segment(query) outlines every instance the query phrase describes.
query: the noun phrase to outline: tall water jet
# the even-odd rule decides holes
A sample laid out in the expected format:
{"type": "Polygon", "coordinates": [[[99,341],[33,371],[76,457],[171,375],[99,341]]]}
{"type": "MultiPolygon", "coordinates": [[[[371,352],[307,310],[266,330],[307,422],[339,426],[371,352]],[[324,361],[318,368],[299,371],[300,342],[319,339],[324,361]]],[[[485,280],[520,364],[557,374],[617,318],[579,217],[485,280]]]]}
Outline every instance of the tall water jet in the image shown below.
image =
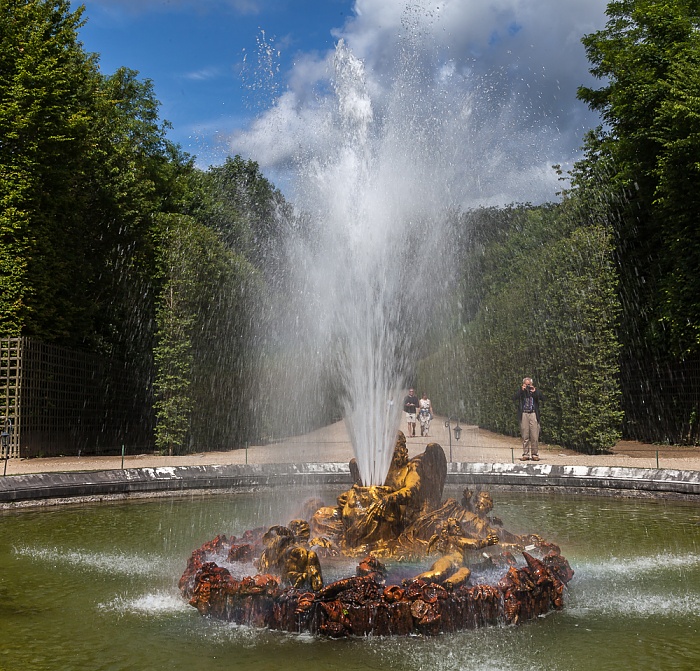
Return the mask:
{"type": "Polygon", "coordinates": [[[403,57],[387,98],[374,100],[364,67],[342,40],[337,45],[334,61],[333,104],[327,106],[316,146],[301,149],[298,156],[298,182],[295,186],[295,201],[311,220],[312,234],[289,235],[290,260],[303,301],[304,346],[326,362],[339,385],[344,412],[363,483],[370,485],[382,485],[389,468],[402,408],[401,402],[427,332],[439,319],[452,274],[451,243],[445,238],[452,204],[450,190],[453,173],[452,113],[440,92],[440,82],[431,81],[421,63],[426,56],[410,29],[403,37],[403,57]]]}

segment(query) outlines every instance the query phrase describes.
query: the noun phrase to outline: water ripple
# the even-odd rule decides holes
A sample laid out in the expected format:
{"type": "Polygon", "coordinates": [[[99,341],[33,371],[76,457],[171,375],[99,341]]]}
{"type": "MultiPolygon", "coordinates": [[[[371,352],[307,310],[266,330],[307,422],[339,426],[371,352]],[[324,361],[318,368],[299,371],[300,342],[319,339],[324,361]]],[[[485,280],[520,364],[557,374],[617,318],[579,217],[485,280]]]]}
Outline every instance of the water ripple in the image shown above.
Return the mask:
{"type": "Polygon", "coordinates": [[[572,616],[586,618],[593,612],[605,615],[623,615],[627,617],[634,616],[643,618],[658,617],[693,617],[700,618],[700,594],[652,594],[634,590],[614,592],[603,590],[598,593],[583,593],[572,599],[567,608],[567,613],[572,616]]]}
{"type": "Polygon", "coordinates": [[[83,550],[64,550],[57,548],[47,548],[27,546],[21,546],[13,548],[16,555],[38,561],[62,564],[105,573],[132,576],[173,576],[173,566],[170,561],[156,555],[134,555],[121,552],[113,553],[92,552],[83,550]]]}
{"type": "Polygon", "coordinates": [[[157,592],[140,595],[136,597],[125,597],[121,596],[114,598],[111,602],[97,604],[98,609],[102,611],[116,612],[121,614],[156,615],[190,612],[191,608],[179,595],[166,592],[157,592]]]}
{"type": "Polygon", "coordinates": [[[575,562],[576,577],[581,579],[602,578],[612,578],[623,575],[627,580],[634,580],[645,579],[648,575],[675,570],[680,572],[700,568],[700,555],[692,553],[679,555],[674,555],[662,553],[638,557],[624,558],[612,557],[592,562],[575,562]]]}

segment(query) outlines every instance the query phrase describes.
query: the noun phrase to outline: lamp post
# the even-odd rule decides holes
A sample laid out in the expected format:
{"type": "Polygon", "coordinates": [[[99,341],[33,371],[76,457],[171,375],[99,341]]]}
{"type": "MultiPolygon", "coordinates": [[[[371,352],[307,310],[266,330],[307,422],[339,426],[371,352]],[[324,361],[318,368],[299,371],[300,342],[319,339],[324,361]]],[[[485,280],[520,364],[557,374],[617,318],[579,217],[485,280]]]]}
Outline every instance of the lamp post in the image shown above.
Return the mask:
{"type": "Polygon", "coordinates": [[[459,419],[454,417],[449,416],[444,426],[448,429],[449,441],[449,461],[452,462],[453,461],[452,448],[452,434],[454,431],[455,440],[459,441],[461,434],[462,429],[459,423],[459,419]],[[450,423],[455,420],[456,424],[453,429],[450,423]]]}
{"type": "Polygon", "coordinates": [[[3,456],[5,462],[4,464],[3,477],[7,476],[6,475],[7,463],[9,459],[9,446],[12,428],[12,424],[9,418],[4,419],[2,431],[0,434],[0,438],[3,456]]]}

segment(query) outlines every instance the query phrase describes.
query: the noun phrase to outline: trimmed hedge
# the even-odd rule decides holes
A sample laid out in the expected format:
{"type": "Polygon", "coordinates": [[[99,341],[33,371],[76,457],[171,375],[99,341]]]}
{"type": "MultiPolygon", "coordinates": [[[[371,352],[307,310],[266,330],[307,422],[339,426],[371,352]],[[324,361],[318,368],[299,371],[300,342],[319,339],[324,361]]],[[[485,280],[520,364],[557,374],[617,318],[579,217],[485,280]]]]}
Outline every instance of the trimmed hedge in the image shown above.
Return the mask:
{"type": "Polygon", "coordinates": [[[622,419],[618,356],[620,348],[616,332],[620,309],[616,293],[617,280],[611,257],[610,233],[604,225],[588,225],[568,230],[557,217],[557,210],[523,209],[497,241],[491,241],[478,253],[482,256],[479,277],[471,276],[475,291],[482,290],[482,299],[473,318],[461,326],[459,335],[453,336],[419,366],[418,387],[429,390],[435,407],[489,430],[510,435],[518,434],[516,407],[512,397],[524,376],[530,375],[546,397],[542,412],[542,440],[590,453],[606,451],[619,440],[622,419]]]}

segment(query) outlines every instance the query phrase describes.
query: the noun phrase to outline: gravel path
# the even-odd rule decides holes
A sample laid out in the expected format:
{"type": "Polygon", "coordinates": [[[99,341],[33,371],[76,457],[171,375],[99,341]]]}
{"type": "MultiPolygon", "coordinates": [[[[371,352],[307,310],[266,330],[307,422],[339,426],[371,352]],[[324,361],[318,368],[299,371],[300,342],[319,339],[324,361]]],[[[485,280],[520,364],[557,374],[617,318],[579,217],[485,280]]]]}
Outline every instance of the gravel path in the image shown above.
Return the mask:
{"type": "MultiPolygon", "coordinates": [[[[322,462],[347,462],[354,456],[344,420],[316,431],[278,443],[223,452],[209,452],[170,457],[151,454],[125,455],[123,468],[133,468],[226,464],[256,464],[322,462]]],[[[550,464],[620,467],[700,470],[700,448],[665,446],[623,441],[608,455],[584,455],[556,446],[540,445],[541,462],[550,464]]],[[[494,463],[510,463],[520,457],[520,439],[498,435],[472,426],[464,425],[460,441],[452,440],[452,460],[459,462],[494,463]]],[[[121,456],[64,457],[11,460],[7,463],[7,475],[48,472],[110,470],[122,468],[121,456]]],[[[439,442],[450,460],[450,440],[444,417],[436,416],[431,425],[431,435],[425,439],[419,436],[408,438],[409,455],[413,456],[423,451],[428,442],[439,442]]]]}

